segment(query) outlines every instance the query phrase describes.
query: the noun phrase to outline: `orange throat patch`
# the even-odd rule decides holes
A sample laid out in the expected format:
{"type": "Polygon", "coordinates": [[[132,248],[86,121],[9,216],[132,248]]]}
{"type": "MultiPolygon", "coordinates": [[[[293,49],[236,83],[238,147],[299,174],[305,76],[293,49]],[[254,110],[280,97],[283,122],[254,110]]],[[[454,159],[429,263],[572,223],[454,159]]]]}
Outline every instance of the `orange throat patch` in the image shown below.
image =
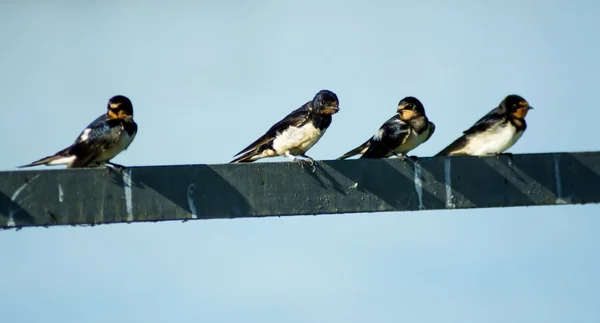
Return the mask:
{"type": "Polygon", "coordinates": [[[128,119],[133,117],[131,116],[124,111],[122,110],[117,110],[119,111],[115,113],[115,111],[111,109],[109,109],[107,113],[108,118],[111,119],[128,119]]]}
{"type": "Polygon", "coordinates": [[[330,108],[326,108],[321,110],[321,114],[332,115],[338,112],[338,110],[330,108]]]}
{"type": "Polygon", "coordinates": [[[404,121],[410,120],[416,117],[417,116],[415,112],[411,110],[407,110],[403,109],[399,111],[400,119],[404,121]]]}
{"type": "Polygon", "coordinates": [[[521,107],[523,108],[519,108],[514,112],[512,113],[513,117],[517,118],[518,119],[524,119],[527,114],[529,110],[529,108],[527,107],[521,107]]]}

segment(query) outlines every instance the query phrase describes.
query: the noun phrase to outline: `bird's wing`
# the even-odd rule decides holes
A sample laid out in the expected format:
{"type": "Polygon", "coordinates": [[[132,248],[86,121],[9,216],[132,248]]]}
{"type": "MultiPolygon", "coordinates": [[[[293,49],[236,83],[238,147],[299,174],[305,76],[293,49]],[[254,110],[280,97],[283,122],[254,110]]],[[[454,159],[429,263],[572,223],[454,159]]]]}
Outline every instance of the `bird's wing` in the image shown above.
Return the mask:
{"type": "Polygon", "coordinates": [[[429,133],[427,137],[424,142],[428,141],[431,137],[435,131],[435,124],[433,122],[429,122],[429,133]]]}
{"type": "Polygon", "coordinates": [[[346,159],[350,157],[354,156],[361,153],[361,152],[369,147],[371,142],[371,139],[369,139],[359,146],[344,154],[338,158],[336,159],[341,160],[346,159]]]}
{"type": "Polygon", "coordinates": [[[375,135],[371,138],[369,147],[365,153],[363,154],[361,158],[384,158],[392,151],[403,144],[409,136],[411,129],[410,125],[400,120],[399,116],[395,115],[383,124],[375,135]]]}
{"type": "Polygon", "coordinates": [[[462,132],[467,135],[484,131],[488,129],[493,125],[503,118],[503,111],[498,107],[493,109],[487,114],[480,119],[472,126],[468,129],[462,132]]]}
{"type": "Polygon", "coordinates": [[[299,127],[307,122],[309,113],[310,113],[308,106],[309,102],[292,112],[275,124],[262,136],[245,148],[235,155],[234,157],[246,152],[257,148],[275,139],[278,133],[280,133],[291,126],[299,127]]]}
{"type": "Polygon", "coordinates": [[[90,123],[79,135],[73,144],[66,148],[61,150],[54,154],[50,156],[45,157],[26,165],[18,166],[20,168],[25,167],[29,167],[46,164],[55,163],[61,164],[65,164],[69,163],[71,159],[66,159],[74,155],[72,152],[73,148],[77,146],[82,140],[82,138],[86,138],[92,130],[97,128],[101,125],[108,120],[106,114],[103,114],[90,123]]]}
{"type": "Polygon", "coordinates": [[[485,132],[504,118],[504,110],[500,107],[496,107],[489,112],[484,116],[478,120],[475,124],[468,129],[463,132],[463,135],[458,138],[445,148],[434,156],[443,156],[456,155],[456,152],[462,150],[467,143],[467,136],[477,133],[485,132]]]}
{"type": "Polygon", "coordinates": [[[88,127],[82,133],[75,142],[69,149],[69,154],[77,156],[77,158],[71,167],[84,167],[92,162],[106,149],[119,141],[121,134],[124,130],[124,121],[119,119],[103,119],[99,118],[88,127]]]}
{"type": "Polygon", "coordinates": [[[466,135],[464,134],[458,138],[449,145],[435,155],[433,156],[449,156],[453,154],[455,154],[456,151],[460,151],[465,146],[467,142],[466,135]]]}

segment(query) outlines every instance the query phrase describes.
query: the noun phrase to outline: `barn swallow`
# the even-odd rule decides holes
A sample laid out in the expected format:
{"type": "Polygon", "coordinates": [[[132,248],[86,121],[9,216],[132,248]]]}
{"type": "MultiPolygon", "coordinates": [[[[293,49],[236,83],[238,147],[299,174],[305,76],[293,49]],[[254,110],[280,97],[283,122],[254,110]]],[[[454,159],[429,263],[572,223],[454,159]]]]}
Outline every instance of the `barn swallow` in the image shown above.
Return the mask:
{"type": "Polygon", "coordinates": [[[508,95],[499,105],[479,120],[470,128],[462,133],[464,134],[435,156],[445,156],[468,155],[474,156],[497,155],[503,153],[514,145],[520,138],[526,129],[526,124],[525,117],[529,110],[533,109],[523,97],[516,95],[508,95]]]}
{"type": "Polygon", "coordinates": [[[107,164],[121,168],[124,167],[109,161],[128,147],[134,139],[137,132],[137,125],[133,119],[133,109],[131,101],[125,96],[118,95],[111,98],[108,102],[107,109],[107,113],[100,116],[86,127],[72,145],[52,155],[23,166],[19,166],[19,168],[41,165],[67,165],[67,168],[82,168],[103,166],[107,164]]]}
{"type": "Polygon", "coordinates": [[[375,135],[358,147],[350,151],[337,159],[345,159],[358,154],[362,154],[361,158],[385,158],[395,155],[404,159],[407,153],[426,141],[431,137],[435,130],[435,124],[427,118],[423,105],[416,97],[406,97],[399,102],[397,109],[397,114],[385,122],[378,130],[375,135]]]}
{"type": "Polygon", "coordinates": [[[305,160],[297,158],[303,156],[310,165],[314,165],[314,160],[310,157],[306,155],[307,151],[318,142],[332,122],[332,115],[339,111],[339,101],[336,94],[328,90],[321,90],[314,96],[313,100],[306,103],[296,110],[292,112],[274,125],[262,136],[233,157],[243,154],[239,157],[234,159],[231,163],[243,162],[252,162],[262,158],[281,156],[285,156],[294,161],[301,162],[305,160]]]}

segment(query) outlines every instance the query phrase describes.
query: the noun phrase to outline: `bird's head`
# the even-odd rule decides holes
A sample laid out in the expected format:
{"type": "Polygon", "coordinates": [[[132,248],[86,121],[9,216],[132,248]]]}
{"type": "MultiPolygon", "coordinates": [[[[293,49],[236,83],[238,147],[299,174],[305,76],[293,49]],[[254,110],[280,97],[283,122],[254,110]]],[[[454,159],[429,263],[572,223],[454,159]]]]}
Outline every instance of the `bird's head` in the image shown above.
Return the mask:
{"type": "Polygon", "coordinates": [[[133,109],[131,101],[127,97],[120,95],[112,97],[108,102],[107,107],[107,115],[109,119],[133,119],[133,109]]]}
{"type": "Polygon", "coordinates": [[[423,106],[421,102],[415,97],[410,96],[406,97],[399,102],[397,109],[401,120],[406,121],[425,115],[425,111],[423,106]]]}
{"type": "Polygon", "coordinates": [[[513,118],[520,119],[524,119],[527,114],[529,110],[533,109],[525,99],[521,96],[512,94],[507,96],[500,104],[501,109],[505,111],[510,114],[513,118]]]}
{"type": "Polygon", "coordinates": [[[319,114],[332,115],[336,113],[340,110],[339,107],[339,102],[338,98],[336,94],[328,90],[320,90],[315,96],[312,101],[312,109],[313,113],[319,114]]]}

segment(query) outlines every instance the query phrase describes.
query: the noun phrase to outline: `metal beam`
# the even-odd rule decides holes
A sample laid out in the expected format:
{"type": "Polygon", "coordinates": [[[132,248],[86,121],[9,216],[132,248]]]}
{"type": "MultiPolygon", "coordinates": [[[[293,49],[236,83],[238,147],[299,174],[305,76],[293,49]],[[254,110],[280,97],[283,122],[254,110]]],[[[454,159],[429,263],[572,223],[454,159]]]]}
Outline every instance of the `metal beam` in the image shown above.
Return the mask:
{"type": "Polygon", "coordinates": [[[314,173],[310,167],[291,162],[240,164],[131,167],[121,173],[104,169],[38,170],[0,172],[0,228],[63,225],[88,225],[129,222],[277,216],[318,214],[476,208],[595,203],[600,203],[600,152],[582,152],[514,155],[512,161],[508,156],[479,158],[473,157],[420,158],[417,163],[395,159],[374,159],[318,162],[314,173]]]}

